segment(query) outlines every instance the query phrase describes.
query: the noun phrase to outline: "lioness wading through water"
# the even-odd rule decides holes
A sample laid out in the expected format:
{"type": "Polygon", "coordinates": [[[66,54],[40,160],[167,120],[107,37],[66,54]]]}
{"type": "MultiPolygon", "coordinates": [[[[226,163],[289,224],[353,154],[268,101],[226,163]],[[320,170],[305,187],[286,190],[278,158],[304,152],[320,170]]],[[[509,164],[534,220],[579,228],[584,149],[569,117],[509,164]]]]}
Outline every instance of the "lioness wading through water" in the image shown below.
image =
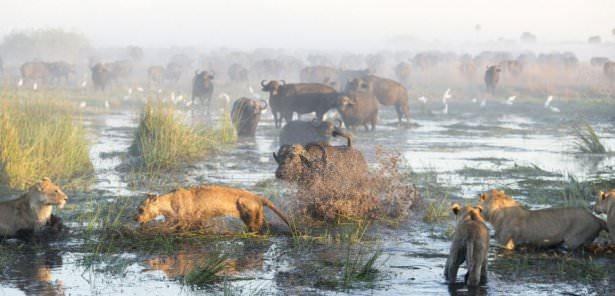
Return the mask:
{"type": "Polygon", "coordinates": [[[265,221],[263,206],[267,206],[275,213],[291,228],[288,218],[269,200],[244,190],[221,186],[206,185],[186,189],[182,188],[160,196],[150,196],[142,202],[138,209],[138,214],[135,219],[142,224],[162,215],[168,220],[180,224],[190,224],[222,216],[229,216],[239,218],[244,222],[250,232],[261,232],[265,221]]]}
{"type": "Polygon", "coordinates": [[[480,212],[480,208],[468,206],[462,207],[455,203],[452,208],[453,213],[458,217],[458,221],[453,240],[451,246],[449,256],[446,262],[444,273],[445,279],[451,284],[455,283],[458,270],[460,265],[465,261],[467,265],[466,284],[473,287],[477,286],[486,282],[487,278],[487,256],[489,240],[489,233],[480,212]]]}
{"type": "Polygon", "coordinates": [[[538,210],[528,210],[502,191],[496,190],[491,191],[481,194],[479,206],[483,208],[482,215],[494,227],[496,240],[507,249],[512,250],[515,246],[520,244],[538,247],[557,247],[561,246],[571,249],[575,249],[594,240],[602,229],[606,229],[606,224],[585,209],[569,207],[561,208],[550,208],[538,210]]]}

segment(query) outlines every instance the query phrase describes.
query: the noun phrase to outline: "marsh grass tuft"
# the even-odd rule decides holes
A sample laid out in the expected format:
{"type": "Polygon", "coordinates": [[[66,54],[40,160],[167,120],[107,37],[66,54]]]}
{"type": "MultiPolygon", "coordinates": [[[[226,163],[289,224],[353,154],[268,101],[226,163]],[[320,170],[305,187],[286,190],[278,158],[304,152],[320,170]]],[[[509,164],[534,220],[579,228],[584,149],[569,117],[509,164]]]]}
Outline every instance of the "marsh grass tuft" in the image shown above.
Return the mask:
{"type": "Polygon", "coordinates": [[[220,275],[225,269],[227,265],[227,257],[223,255],[215,255],[207,258],[196,267],[185,275],[182,282],[186,285],[190,286],[194,288],[202,288],[207,286],[213,284],[220,282],[224,277],[220,275]]]}
{"type": "Polygon", "coordinates": [[[150,103],[144,107],[134,139],[129,151],[131,155],[136,157],[139,166],[147,171],[161,171],[177,168],[187,163],[201,159],[211,152],[235,141],[234,131],[227,115],[225,115],[219,128],[190,127],[182,121],[177,112],[172,106],[161,103],[150,103]]]}
{"type": "MultiPolygon", "coordinates": [[[[89,157],[89,146],[84,128],[72,117],[76,110],[66,100],[51,100],[47,98],[40,98],[23,100],[2,96],[0,102],[0,185],[12,190],[22,190],[40,178],[46,176],[60,183],[69,183],[78,177],[89,176],[93,171],[93,166],[89,157]]],[[[70,186],[66,184],[65,188],[70,186]]]]}
{"type": "Polygon", "coordinates": [[[576,139],[574,143],[576,147],[579,152],[584,153],[603,154],[608,152],[601,142],[600,138],[595,131],[591,125],[585,123],[578,126],[575,135],[576,139]]]}

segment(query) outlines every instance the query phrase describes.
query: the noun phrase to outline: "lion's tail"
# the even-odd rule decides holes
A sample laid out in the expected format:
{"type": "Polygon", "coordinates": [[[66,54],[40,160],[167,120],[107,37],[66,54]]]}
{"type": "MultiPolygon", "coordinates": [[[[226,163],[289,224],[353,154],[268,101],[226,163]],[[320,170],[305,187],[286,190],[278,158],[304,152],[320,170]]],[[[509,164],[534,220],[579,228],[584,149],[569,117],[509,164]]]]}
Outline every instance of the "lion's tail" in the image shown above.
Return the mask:
{"type": "Polygon", "coordinates": [[[263,204],[269,208],[284,221],[291,230],[293,230],[293,228],[289,220],[286,215],[279,210],[269,199],[262,197],[261,196],[261,200],[263,204]]]}

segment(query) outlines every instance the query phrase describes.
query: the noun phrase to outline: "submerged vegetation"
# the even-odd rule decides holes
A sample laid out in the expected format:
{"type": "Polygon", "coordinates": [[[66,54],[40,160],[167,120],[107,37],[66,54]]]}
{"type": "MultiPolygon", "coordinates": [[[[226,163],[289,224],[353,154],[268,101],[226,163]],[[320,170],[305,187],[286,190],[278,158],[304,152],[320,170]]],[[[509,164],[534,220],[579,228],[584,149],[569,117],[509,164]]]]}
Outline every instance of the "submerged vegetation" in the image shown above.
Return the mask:
{"type": "Polygon", "coordinates": [[[210,153],[224,145],[231,143],[236,140],[228,115],[224,117],[220,127],[215,128],[193,127],[186,124],[172,106],[159,103],[147,103],[143,110],[133,142],[130,148],[130,154],[137,158],[138,165],[149,171],[165,170],[177,168],[188,163],[201,159],[210,153]]]}
{"type": "Polygon", "coordinates": [[[65,183],[77,177],[89,176],[93,171],[93,166],[89,157],[89,145],[84,128],[74,117],[75,111],[71,104],[63,100],[42,98],[18,100],[14,98],[0,97],[0,185],[13,189],[22,190],[40,178],[46,176],[60,183],[65,183]]]}

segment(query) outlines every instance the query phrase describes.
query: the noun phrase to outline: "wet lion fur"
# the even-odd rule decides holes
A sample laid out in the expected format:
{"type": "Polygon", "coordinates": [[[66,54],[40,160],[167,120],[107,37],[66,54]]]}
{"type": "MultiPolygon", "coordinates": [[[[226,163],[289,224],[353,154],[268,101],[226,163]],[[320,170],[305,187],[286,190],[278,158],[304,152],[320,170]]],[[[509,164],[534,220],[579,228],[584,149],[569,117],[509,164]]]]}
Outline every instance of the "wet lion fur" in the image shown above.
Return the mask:
{"type": "Polygon", "coordinates": [[[544,248],[563,246],[569,249],[576,249],[581,246],[592,242],[598,235],[601,230],[606,229],[606,224],[585,209],[569,207],[534,210],[529,210],[525,208],[511,197],[498,190],[492,190],[481,194],[479,206],[483,208],[482,215],[494,228],[497,242],[510,250],[514,249],[515,245],[525,245],[544,248]]]}
{"type": "Polygon", "coordinates": [[[265,221],[264,206],[268,207],[275,213],[291,228],[288,218],[269,200],[244,190],[229,187],[209,185],[187,188],[180,188],[161,196],[150,195],[142,202],[138,209],[137,221],[143,224],[162,214],[166,219],[179,225],[189,225],[208,220],[215,217],[226,216],[239,218],[244,222],[250,232],[261,232],[265,221]]]}
{"type": "Polygon", "coordinates": [[[487,278],[487,256],[489,244],[489,235],[488,230],[481,215],[481,211],[479,207],[466,206],[462,207],[456,203],[450,208],[458,218],[458,222],[455,231],[454,237],[451,246],[449,256],[446,262],[444,273],[446,280],[451,284],[455,283],[458,270],[460,265],[465,261],[467,265],[466,285],[474,287],[486,282],[487,278]]]}
{"type": "Polygon", "coordinates": [[[609,234],[609,239],[611,244],[615,244],[615,189],[612,189],[608,192],[600,192],[598,199],[594,207],[594,211],[599,214],[607,214],[607,226],[609,234]]]}
{"type": "Polygon", "coordinates": [[[68,200],[68,198],[58,185],[54,184],[50,179],[45,177],[40,181],[30,187],[28,191],[16,199],[3,202],[0,203],[0,237],[12,237],[21,232],[40,232],[50,220],[52,212],[53,204],[62,208],[68,200]]]}

